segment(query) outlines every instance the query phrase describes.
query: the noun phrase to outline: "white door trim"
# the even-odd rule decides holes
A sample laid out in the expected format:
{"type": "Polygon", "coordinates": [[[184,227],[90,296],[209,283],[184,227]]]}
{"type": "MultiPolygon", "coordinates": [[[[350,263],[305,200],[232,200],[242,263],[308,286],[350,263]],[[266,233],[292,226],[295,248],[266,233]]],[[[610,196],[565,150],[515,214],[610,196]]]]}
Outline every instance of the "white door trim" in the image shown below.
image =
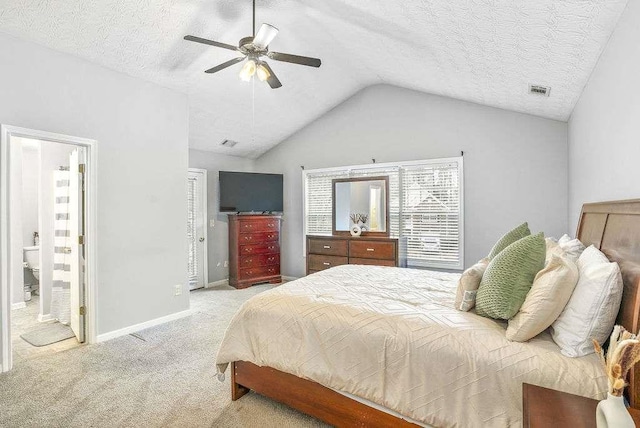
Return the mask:
{"type": "Polygon", "coordinates": [[[86,210],[85,243],[88,257],[86,265],[86,294],[85,298],[86,314],[86,338],[88,343],[95,343],[97,336],[97,287],[98,282],[97,255],[97,177],[98,154],[97,149],[98,142],[94,140],[6,125],[0,125],[0,309],[1,313],[0,322],[0,342],[2,346],[1,365],[3,371],[9,371],[12,367],[11,327],[10,270],[10,243],[9,210],[10,192],[9,156],[11,148],[9,144],[11,137],[21,137],[85,147],[87,153],[86,164],[85,187],[87,191],[86,210]]]}
{"type": "Polygon", "coordinates": [[[204,231],[205,244],[203,248],[203,255],[204,261],[203,265],[204,273],[204,287],[206,288],[209,282],[208,265],[208,232],[209,226],[208,209],[208,193],[207,184],[208,178],[206,169],[194,168],[189,168],[188,172],[192,173],[201,174],[203,175],[202,180],[202,199],[203,203],[204,231]]]}

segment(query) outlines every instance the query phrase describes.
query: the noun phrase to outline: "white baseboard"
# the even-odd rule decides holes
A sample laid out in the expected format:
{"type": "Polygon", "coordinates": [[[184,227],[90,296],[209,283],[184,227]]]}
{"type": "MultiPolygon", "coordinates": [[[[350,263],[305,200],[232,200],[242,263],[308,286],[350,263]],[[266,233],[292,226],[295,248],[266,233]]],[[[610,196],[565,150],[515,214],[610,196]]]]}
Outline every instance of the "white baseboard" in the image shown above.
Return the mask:
{"type": "Polygon", "coordinates": [[[39,314],[37,319],[38,319],[39,322],[46,322],[54,320],[53,316],[50,314],[39,314]]]}
{"type": "Polygon", "coordinates": [[[282,280],[286,282],[294,281],[295,280],[299,279],[298,277],[286,276],[282,276],[282,280]]]}
{"type": "Polygon", "coordinates": [[[229,281],[228,278],[226,279],[224,279],[212,282],[205,285],[205,288],[209,288],[219,286],[227,286],[229,285],[229,281]]]}
{"type": "Polygon", "coordinates": [[[183,311],[175,313],[162,317],[154,319],[117,330],[98,335],[96,342],[98,343],[102,342],[133,333],[152,327],[172,321],[186,317],[192,314],[191,308],[183,311]]]}
{"type": "Polygon", "coordinates": [[[26,302],[19,302],[17,303],[12,303],[11,308],[13,310],[19,309],[26,308],[26,302]]]}

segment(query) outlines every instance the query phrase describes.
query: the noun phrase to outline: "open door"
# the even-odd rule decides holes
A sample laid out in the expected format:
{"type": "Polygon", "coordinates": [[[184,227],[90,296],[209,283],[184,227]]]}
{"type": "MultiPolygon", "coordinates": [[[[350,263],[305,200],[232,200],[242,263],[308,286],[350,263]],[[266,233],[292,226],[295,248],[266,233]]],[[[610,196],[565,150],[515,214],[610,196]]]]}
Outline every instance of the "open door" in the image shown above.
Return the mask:
{"type": "Polygon", "coordinates": [[[85,176],[84,149],[76,149],[70,154],[69,175],[69,222],[71,258],[70,269],[70,325],[79,342],[83,343],[85,339],[85,254],[84,235],[85,200],[84,181],[85,176]]]}
{"type": "Polygon", "coordinates": [[[188,214],[187,235],[189,248],[188,259],[188,277],[190,290],[201,288],[206,286],[207,282],[207,246],[206,237],[207,233],[206,226],[206,207],[207,203],[206,182],[206,171],[195,169],[189,169],[187,186],[188,192],[188,214]]]}

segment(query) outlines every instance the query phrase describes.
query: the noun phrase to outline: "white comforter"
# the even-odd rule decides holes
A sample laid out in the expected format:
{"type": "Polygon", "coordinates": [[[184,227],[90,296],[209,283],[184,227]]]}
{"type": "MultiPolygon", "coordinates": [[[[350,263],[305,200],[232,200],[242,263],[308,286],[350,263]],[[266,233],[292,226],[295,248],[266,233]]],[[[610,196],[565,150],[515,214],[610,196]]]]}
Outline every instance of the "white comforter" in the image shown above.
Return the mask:
{"type": "Polygon", "coordinates": [[[217,357],[218,371],[225,372],[228,363],[241,360],[274,368],[371,401],[421,422],[436,426],[487,427],[518,426],[522,424],[522,383],[526,382],[598,399],[606,397],[606,378],[594,354],[580,358],[564,357],[546,332],[526,343],[509,342],[505,337],[505,324],[453,309],[455,289],[459,275],[420,270],[368,266],[346,265],[311,275],[255,296],[243,305],[230,324],[217,357]]]}

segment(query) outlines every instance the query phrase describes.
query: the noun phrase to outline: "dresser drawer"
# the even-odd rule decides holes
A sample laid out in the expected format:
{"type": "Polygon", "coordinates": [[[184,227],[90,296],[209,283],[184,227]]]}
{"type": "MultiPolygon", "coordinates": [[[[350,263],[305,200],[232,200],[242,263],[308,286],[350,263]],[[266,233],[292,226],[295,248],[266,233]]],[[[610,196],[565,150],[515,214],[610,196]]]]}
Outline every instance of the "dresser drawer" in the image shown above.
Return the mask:
{"type": "Polygon", "coordinates": [[[275,219],[258,219],[254,220],[247,220],[240,223],[239,227],[240,233],[255,232],[262,232],[279,231],[279,220],[275,219]]]}
{"type": "Polygon", "coordinates": [[[270,232],[246,233],[241,233],[239,236],[239,243],[240,245],[278,241],[279,239],[279,231],[272,231],[270,232]]]}
{"type": "Polygon", "coordinates": [[[239,274],[240,279],[255,278],[265,277],[272,276],[280,274],[280,265],[273,265],[271,266],[265,266],[248,268],[244,268],[240,269],[239,274]]]}
{"type": "Polygon", "coordinates": [[[348,256],[348,240],[330,239],[320,239],[308,238],[308,252],[312,254],[318,254],[340,256],[348,256]]]}
{"type": "Polygon", "coordinates": [[[361,258],[383,260],[396,260],[396,243],[388,241],[372,241],[360,240],[351,240],[349,243],[349,254],[350,258],[361,258]]]}
{"type": "Polygon", "coordinates": [[[250,256],[243,256],[239,257],[239,267],[244,268],[257,266],[276,265],[280,265],[280,258],[279,254],[257,254],[250,256]]]}
{"type": "Polygon", "coordinates": [[[250,245],[244,245],[240,246],[240,256],[254,255],[259,254],[279,254],[280,250],[279,245],[276,241],[271,243],[258,244],[250,245]]]}
{"type": "Polygon", "coordinates": [[[310,254],[308,257],[308,269],[316,271],[328,269],[335,266],[344,265],[348,263],[348,257],[337,256],[323,255],[310,254]]]}
{"type": "Polygon", "coordinates": [[[368,265],[386,266],[395,267],[396,264],[395,260],[378,259],[356,258],[349,258],[349,264],[368,265]]]}

